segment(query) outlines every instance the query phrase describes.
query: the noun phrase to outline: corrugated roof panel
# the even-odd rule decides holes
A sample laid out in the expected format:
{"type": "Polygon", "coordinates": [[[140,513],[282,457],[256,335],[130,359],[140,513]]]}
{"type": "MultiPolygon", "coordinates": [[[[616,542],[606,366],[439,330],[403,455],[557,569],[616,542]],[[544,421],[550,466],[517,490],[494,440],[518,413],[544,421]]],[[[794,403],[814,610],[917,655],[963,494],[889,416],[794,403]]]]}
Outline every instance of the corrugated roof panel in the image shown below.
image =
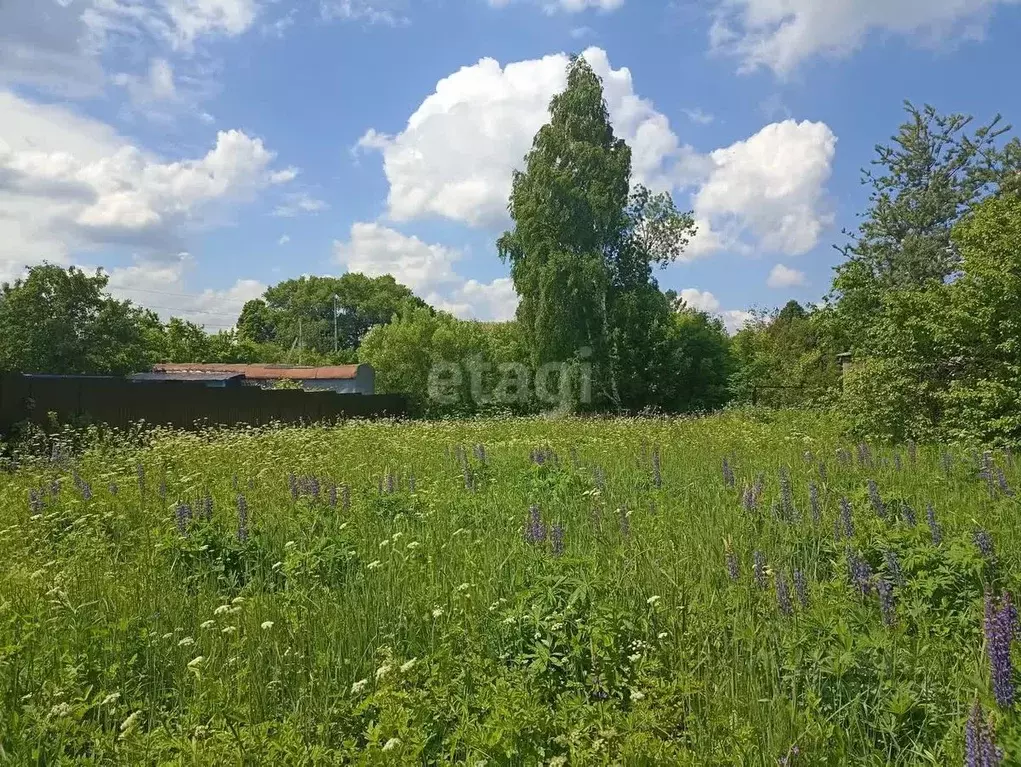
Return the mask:
{"type": "Polygon", "coordinates": [[[323,366],[319,367],[258,364],[194,363],[161,363],[153,367],[153,373],[189,372],[200,373],[237,373],[254,380],[288,379],[299,380],[351,380],[357,377],[359,365],[323,366]]]}

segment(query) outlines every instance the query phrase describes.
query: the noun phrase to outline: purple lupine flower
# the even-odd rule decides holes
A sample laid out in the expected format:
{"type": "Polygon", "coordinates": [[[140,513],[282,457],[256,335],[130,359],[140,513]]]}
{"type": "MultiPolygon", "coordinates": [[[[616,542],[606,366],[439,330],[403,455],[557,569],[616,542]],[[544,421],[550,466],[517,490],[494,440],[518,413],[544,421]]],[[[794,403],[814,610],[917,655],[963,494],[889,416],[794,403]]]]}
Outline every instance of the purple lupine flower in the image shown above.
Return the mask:
{"type": "Polygon", "coordinates": [[[601,490],[605,490],[605,475],[604,471],[601,466],[596,466],[593,473],[594,475],[594,480],[597,488],[601,490]]]}
{"type": "Polygon", "coordinates": [[[726,456],[722,460],[722,472],[724,484],[727,488],[732,488],[735,486],[736,480],[734,473],[726,456]]]}
{"type": "Polygon", "coordinates": [[[815,462],[815,456],[811,451],[807,451],[803,454],[803,458],[806,464],[811,464],[815,462]]]}
{"type": "Polygon", "coordinates": [[[884,563],[892,583],[898,586],[903,586],[905,582],[902,569],[896,553],[892,550],[888,550],[884,552],[884,563]]]}
{"type": "Polygon", "coordinates": [[[396,490],[396,477],[392,473],[388,471],[386,475],[386,493],[392,495],[396,490]]]}
{"type": "Polygon", "coordinates": [[[321,489],[319,480],[314,476],[307,477],[307,493],[313,500],[318,501],[320,496],[321,489]]]}
{"type": "Polygon", "coordinates": [[[727,573],[730,580],[735,581],[739,580],[739,565],[738,560],[733,551],[728,548],[725,553],[725,561],[727,573]]]}
{"type": "Polygon", "coordinates": [[[487,456],[485,446],[482,444],[477,444],[474,448],[474,453],[477,460],[483,464],[487,464],[487,456]]]}
{"type": "Polygon", "coordinates": [[[755,582],[760,589],[765,589],[768,584],[766,574],[766,565],[765,558],[761,551],[755,551],[753,554],[753,574],[755,582]]]}
{"type": "Polygon", "coordinates": [[[909,440],[907,444],[907,450],[910,463],[914,464],[917,460],[917,444],[913,440],[909,440]]]}
{"type": "Polygon", "coordinates": [[[800,606],[805,610],[808,606],[807,582],[803,571],[799,569],[795,569],[793,573],[793,581],[795,593],[800,606]]]}
{"type": "Polygon", "coordinates": [[[61,482],[59,478],[53,480],[50,485],[49,488],[50,495],[55,498],[59,496],[62,488],[61,482]]]}
{"type": "Polygon", "coordinates": [[[982,750],[981,743],[984,733],[984,724],[982,712],[979,701],[975,699],[965,726],[965,767],[979,767],[982,763],[982,750]]]}
{"type": "Polygon", "coordinates": [[[28,490],[28,503],[30,512],[33,516],[42,512],[44,505],[40,492],[34,488],[28,490]]]}
{"type": "Polygon", "coordinates": [[[813,523],[818,524],[821,520],[821,509],[818,486],[813,482],[809,482],[809,496],[811,515],[813,523]]]}
{"type": "Polygon", "coordinates": [[[211,522],[213,511],[213,498],[207,491],[202,502],[203,516],[206,522],[211,522]]]}
{"type": "Polygon", "coordinates": [[[653,484],[658,490],[662,487],[662,481],[661,468],[660,453],[658,448],[655,448],[652,454],[653,484]]]}
{"type": "Polygon", "coordinates": [[[953,457],[948,451],[943,451],[941,454],[941,465],[944,471],[948,475],[951,473],[953,465],[953,457]]]}
{"type": "Polygon", "coordinates": [[[821,482],[826,483],[827,479],[827,469],[826,465],[824,461],[820,460],[818,464],[818,471],[819,477],[821,482]]]}
{"type": "Polygon", "coordinates": [[[232,489],[236,491],[239,489],[239,480],[236,473],[232,475],[232,489]]]}
{"type": "Polygon", "coordinates": [[[408,490],[410,494],[415,494],[416,490],[416,479],[413,472],[409,475],[408,486],[408,490]]]}
{"type": "Polygon", "coordinates": [[[540,510],[537,505],[532,505],[529,511],[529,515],[525,530],[525,540],[530,543],[535,544],[540,544],[546,541],[547,535],[547,529],[545,524],[542,519],[540,510]]]}
{"type": "Polygon", "coordinates": [[[800,753],[799,747],[795,744],[789,748],[788,753],[778,758],[777,763],[778,767],[792,767],[800,753]]]}
{"type": "Polygon", "coordinates": [[[895,602],[894,601],[893,588],[890,582],[884,578],[878,577],[875,584],[879,600],[882,618],[884,625],[891,627],[896,623],[895,602]]]}
{"type": "Polygon", "coordinates": [[[914,509],[906,503],[902,503],[901,506],[902,516],[905,524],[911,527],[915,527],[917,524],[917,518],[914,509]]]}
{"type": "Polygon", "coordinates": [[[985,595],[985,605],[984,632],[995,698],[1001,707],[1007,709],[1013,705],[1015,698],[1015,689],[1013,679],[1014,670],[1011,655],[1011,646],[1017,630],[1017,612],[1011,601],[1009,593],[1004,593],[998,604],[991,593],[987,591],[985,595]]]}
{"type": "Polygon", "coordinates": [[[859,466],[863,468],[871,466],[873,464],[872,453],[867,443],[863,442],[857,445],[857,451],[859,466]]]}
{"type": "Polygon", "coordinates": [[[238,541],[243,543],[247,541],[249,537],[248,518],[248,506],[244,494],[238,494],[237,499],[237,513],[238,517],[237,536],[238,541]]]}
{"type": "Polygon", "coordinates": [[[840,514],[839,518],[843,528],[844,537],[848,539],[852,538],[855,533],[852,516],[852,508],[850,502],[846,497],[842,497],[839,502],[840,510],[840,514]]]}
{"type": "Polygon", "coordinates": [[[328,487],[327,493],[328,505],[332,508],[336,508],[338,501],[338,487],[334,481],[330,481],[328,487]]]}
{"type": "Polygon", "coordinates": [[[842,531],[841,518],[842,517],[838,516],[834,518],[834,540],[838,542],[842,540],[843,536],[842,531]]]}
{"type": "Polygon", "coordinates": [[[994,466],[991,452],[986,451],[981,454],[979,475],[986,483],[987,489],[991,497],[995,495],[996,489],[995,489],[994,466]]]}
{"type": "Polygon", "coordinates": [[[757,499],[756,499],[752,488],[746,485],[742,493],[742,506],[746,512],[751,513],[756,510],[757,499]]]}
{"type": "Polygon", "coordinates": [[[933,545],[940,546],[942,539],[942,530],[936,519],[934,507],[931,502],[927,504],[926,515],[927,524],[930,530],[933,545]]]}
{"type": "Polygon", "coordinates": [[[793,613],[793,607],[787,582],[782,572],[777,571],[775,574],[775,587],[778,606],[781,613],[788,616],[793,613]]]}
{"type": "Polygon", "coordinates": [[[858,590],[862,596],[866,596],[871,592],[873,575],[871,567],[867,561],[857,553],[849,550],[848,553],[848,559],[849,577],[851,582],[858,590]]]}
{"type": "Polygon", "coordinates": [[[92,499],[93,495],[91,484],[88,482],[83,480],[81,486],[81,490],[82,498],[87,501],[92,499]]]}
{"type": "Polygon", "coordinates": [[[554,556],[560,556],[564,550],[564,531],[563,526],[558,523],[553,525],[551,529],[550,536],[551,550],[554,556]]]}
{"type": "Polygon", "coordinates": [[[346,483],[341,486],[341,506],[343,511],[349,511],[351,504],[350,488],[346,483]]]}
{"type": "Polygon", "coordinates": [[[984,717],[980,703],[976,700],[973,705],[965,729],[965,767],[999,767],[1004,756],[1003,750],[996,745],[996,734],[992,716],[984,717]]]}
{"type": "Polygon", "coordinates": [[[885,504],[882,499],[879,492],[878,486],[874,479],[868,479],[868,491],[869,499],[876,513],[881,519],[885,519],[887,512],[885,504]]]}
{"type": "Polygon", "coordinates": [[[992,561],[994,557],[994,548],[991,536],[987,530],[980,528],[974,532],[973,540],[976,546],[984,558],[989,561],[992,561]]]}
{"type": "Polygon", "coordinates": [[[895,471],[900,472],[902,469],[902,460],[899,452],[895,452],[893,456],[893,463],[895,471]]]}
{"type": "Polygon", "coordinates": [[[1014,497],[1015,493],[1008,483],[1004,472],[1001,467],[997,466],[995,469],[995,476],[998,488],[1003,495],[1007,497],[1014,497]]]}
{"type": "Polygon", "coordinates": [[[852,459],[850,451],[846,448],[839,448],[836,452],[836,456],[839,464],[846,466],[851,463],[852,459]]]}
{"type": "Polygon", "coordinates": [[[190,506],[185,503],[178,503],[176,507],[176,521],[179,534],[186,537],[188,533],[188,526],[192,517],[192,512],[190,506]]]}
{"type": "Polygon", "coordinates": [[[167,487],[165,479],[161,479],[160,483],[158,487],[158,494],[161,499],[165,501],[167,494],[167,487]]]}
{"type": "Polygon", "coordinates": [[[111,482],[109,485],[109,492],[113,495],[117,495],[119,492],[119,485],[115,482],[111,482]]]}
{"type": "Polygon", "coordinates": [[[290,494],[293,500],[297,500],[299,496],[299,490],[297,478],[293,472],[288,474],[288,485],[290,494]]]}

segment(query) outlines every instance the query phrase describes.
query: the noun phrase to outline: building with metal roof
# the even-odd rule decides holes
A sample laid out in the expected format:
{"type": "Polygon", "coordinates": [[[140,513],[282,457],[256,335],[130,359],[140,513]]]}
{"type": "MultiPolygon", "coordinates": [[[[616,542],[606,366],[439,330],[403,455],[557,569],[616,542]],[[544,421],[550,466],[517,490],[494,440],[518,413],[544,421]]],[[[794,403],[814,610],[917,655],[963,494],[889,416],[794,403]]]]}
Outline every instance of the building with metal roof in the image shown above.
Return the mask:
{"type": "Polygon", "coordinates": [[[307,390],[328,390],[340,393],[374,394],[374,370],[371,365],[365,364],[311,367],[268,364],[186,363],[161,363],[154,366],[151,373],[139,375],[169,376],[160,380],[205,380],[200,376],[209,376],[212,381],[218,376],[238,377],[240,384],[270,387],[280,380],[294,381],[307,390]]]}
{"type": "Polygon", "coordinates": [[[133,374],[127,377],[130,381],[141,383],[181,382],[192,383],[200,383],[210,387],[223,388],[241,386],[245,376],[240,373],[224,371],[156,371],[133,374]]]}

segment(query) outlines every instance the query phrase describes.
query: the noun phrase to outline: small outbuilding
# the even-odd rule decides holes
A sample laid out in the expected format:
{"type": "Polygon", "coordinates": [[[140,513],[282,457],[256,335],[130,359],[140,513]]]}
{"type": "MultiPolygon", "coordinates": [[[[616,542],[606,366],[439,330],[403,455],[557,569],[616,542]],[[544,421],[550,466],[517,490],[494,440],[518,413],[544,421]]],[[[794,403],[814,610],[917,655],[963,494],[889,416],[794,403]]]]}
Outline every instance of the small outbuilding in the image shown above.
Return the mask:
{"type": "Polygon", "coordinates": [[[146,376],[179,376],[192,378],[166,378],[162,380],[224,380],[223,384],[206,384],[211,385],[254,385],[268,388],[283,380],[293,381],[306,390],[324,390],[350,394],[374,394],[374,370],[371,365],[363,364],[311,367],[268,364],[173,363],[160,363],[153,367],[151,373],[137,375],[146,376]]]}

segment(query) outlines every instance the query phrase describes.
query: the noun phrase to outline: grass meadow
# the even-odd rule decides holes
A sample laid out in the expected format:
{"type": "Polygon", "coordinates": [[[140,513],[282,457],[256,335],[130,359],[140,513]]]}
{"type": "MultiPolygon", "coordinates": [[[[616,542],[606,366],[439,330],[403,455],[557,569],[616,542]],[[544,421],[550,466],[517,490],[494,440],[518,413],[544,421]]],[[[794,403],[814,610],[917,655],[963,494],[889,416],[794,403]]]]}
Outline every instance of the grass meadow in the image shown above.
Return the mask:
{"type": "Polygon", "coordinates": [[[699,419],[574,420],[506,419],[158,434],[145,440],[108,438],[86,450],[59,449],[47,460],[21,457],[0,474],[0,754],[16,764],[930,765],[1016,763],[1021,756],[1010,653],[1017,620],[1008,593],[1018,585],[1021,473],[1010,454],[930,445],[886,447],[853,444],[824,414],[738,412],[699,419]]]}

